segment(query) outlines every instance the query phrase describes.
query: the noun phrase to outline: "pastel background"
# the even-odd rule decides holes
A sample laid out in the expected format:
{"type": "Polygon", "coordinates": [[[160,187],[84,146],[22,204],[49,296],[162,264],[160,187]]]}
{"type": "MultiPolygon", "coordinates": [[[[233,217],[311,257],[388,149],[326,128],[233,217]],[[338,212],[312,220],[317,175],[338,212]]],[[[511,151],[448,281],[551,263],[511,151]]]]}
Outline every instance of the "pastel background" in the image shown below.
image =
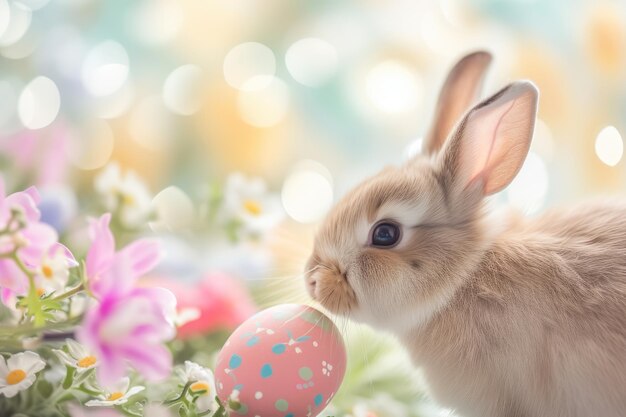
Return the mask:
{"type": "MultiPolygon", "coordinates": [[[[0,168],[10,191],[33,183],[42,190],[44,219],[58,229],[67,241],[86,248],[85,215],[113,209],[118,240],[131,232],[160,237],[166,247],[166,260],[144,285],[166,285],[178,295],[180,315],[187,319],[172,347],[179,361],[193,357],[211,361],[231,329],[261,308],[284,302],[307,302],[300,275],[317,225],[333,202],[362,178],[419,150],[420,138],[427,128],[439,86],[452,62],[468,51],[484,47],[496,56],[485,87],[485,95],[513,79],[531,78],[541,90],[539,117],[531,153],[517,180],[497,197],[497,203],[512,204],[529,215],[596,195],[623,194],[626,181],[622,134],[626,131],[626,3],[618,1],[546,0],[392,0],[331,1],[243,0],[0,0],[0,168]],[[220,210],[210,210],[220,200],[220,210]]],[[[428,400],[419,376],[407,371],[406,358],[393,340],[339,319],[338,326],[346,335],[348,366],[345,383],[329,409],[335,414],[357,417],[448,415],[428,400]]]]}

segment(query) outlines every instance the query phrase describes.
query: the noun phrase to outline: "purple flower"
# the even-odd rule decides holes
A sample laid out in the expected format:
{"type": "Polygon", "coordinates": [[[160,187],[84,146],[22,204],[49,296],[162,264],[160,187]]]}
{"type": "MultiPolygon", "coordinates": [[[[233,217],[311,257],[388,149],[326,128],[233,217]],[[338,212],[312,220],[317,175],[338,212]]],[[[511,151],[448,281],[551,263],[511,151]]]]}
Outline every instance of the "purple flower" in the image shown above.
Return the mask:
{"type": "Polygon", "coordinates": [[[139,288],[134,285],[137,278],[152,269],[159,260],[158,246],[153,242],[145,240],[136,241],[116,253],[114,239],[109,229],[110,215],[106,214],[92,224],[92,234],[93,242],[87,256],[86,267],[91,289],[99,302],[88,310],[82,325],[77,332],[77,339],[95,354],[100,364],[97,370],[97,377],[103,385],[111,384],[123,377],[129,364],[150,381],[167,377],[171,371],[172,363],[171,353],[163,344],[175,336],[175,329],[172,319],[175,313],[176,299],[170,291],[160,288],[139,288]]]}

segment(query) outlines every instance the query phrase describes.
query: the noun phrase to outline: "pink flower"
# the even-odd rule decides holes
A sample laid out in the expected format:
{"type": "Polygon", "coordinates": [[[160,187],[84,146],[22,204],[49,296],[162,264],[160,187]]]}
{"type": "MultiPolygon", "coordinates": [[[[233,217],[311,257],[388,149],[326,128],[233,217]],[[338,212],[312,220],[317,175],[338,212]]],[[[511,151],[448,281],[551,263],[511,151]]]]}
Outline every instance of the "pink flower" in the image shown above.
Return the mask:
{"type": "Polygon", "coordinates": [[[100,363],[97,369],[98,380],[105,386],[113,383],[125,375],[129,364],[148,380],[157,380],[167,377],[171,371],[172,363],[171,352],[162,344],[175,336],[175,330],[171,319],[175,312],[176,299],[170,291],[160,288],[136,288],[125,294],[106,293],[97,305],[88,311],[82,324],[77,333],[78,340],[94,353],[100,363]]]}
{"type": "Polygon", "coordinates": [[[254,314],[257,310],[251,297],[244,284],[228,275],[220,273],[212,273],[207,275],[200,281],[196,283],[187,284],[169,279],[151,279],[146,281],[145,285],[164,287],[172,291],[176,297],[178,314],[182,316],[188,311],[196,312],[198,317],[187,322],[178,328],[177,336],[182,339],[204,334],[221,329],[233,329],[254,314]]]}
{"type": "Polygon", "coordinates": [[[0,176],[0,224],[5,228],[11,215],[11,211],[16,209],[22,212],[26,221],[34,222],[38,221],[40,217],[40,213],[37,206],[40,200],[39,193],[35,187],[30,187],[24,191],[14,193],[8,196],[6,194],[4,181],[0,176]]]}
{"type": "Polygon", "coordinates": [[[95,353],[98,361],[97,376],[102,385],[109,385],[123,377],[129,364],[150,381],[167,377],[171,371],[172,363],[171,353],[163,344],[175,336],[175,330],[172,320],[175,313],[176,299],[170,291],[160,288],[138,288],[134,286],[137,278],[154,267],[160,257],[156,243],[144,240],[137,241],[116,252],[114,239],[108,227],[111,215],[105,215],[92,224],[93,243],[87,255],[87,273],[92,290],[98,299],[98,303],[88,310],[82,325],[77,332],[77,338],[86,348],[95,353]]]}
{"type": "Polygon", "coordinates": [[[96,220],[92,221],[90,229],[92,244],[87,254],[86,261],[86,272],[90,283],[90,287],[95,296],[112,292],[124,293],[133,288],[138,278],[153,269],[161,258],[158,242],[142,239],[133,242],[116,253],[114,238],[109,228],[111,214],[105,214],[96,220]],[[128,265],[129,269],[122,279],[114,274],[114,265],[124,263],[128,265]]]}
{"type": "Polygon", "coordinates": [[[40,186],[63,183],[67,175],[69,166],[66,149],[70,143],[70,131],[67,125],[62,123],[55,123],[46,129],[47,134],[42,134],[37,131],[23,130],[16,134],[0,138],[0,151],[11,163],[15,168],[15,172],[27,172],[37,186],[40,186]]]}
{"type": "MultiPolygon", "coordinates": [[[[56,258],[61,253],[63,268],[67,269],[78,265],[70,251],[58,242],[57,232],[50,226],[40,221],[40,213],[37,207],[39,200],[39,194],[34,187],[6,196],[4,182],[0,176],[0,229],[5,231],[0,237],[0,254],[9,254],[14,251],[21,262],[36,275],[42,275],[41,271],[55,273],[46,264],[46,260],[56,258]],[[17,217],[13,217],[14,212],[18,213],[17,217]]],[[[28,277],[11,258],[2,258],[0,262],[0,285],[3,289],[3,300],[9,298],[11,294],[21,295],[26,293],[28,286],[28,277]]],[[[52,275],[43,277],[52,279],[52,275]]]]}

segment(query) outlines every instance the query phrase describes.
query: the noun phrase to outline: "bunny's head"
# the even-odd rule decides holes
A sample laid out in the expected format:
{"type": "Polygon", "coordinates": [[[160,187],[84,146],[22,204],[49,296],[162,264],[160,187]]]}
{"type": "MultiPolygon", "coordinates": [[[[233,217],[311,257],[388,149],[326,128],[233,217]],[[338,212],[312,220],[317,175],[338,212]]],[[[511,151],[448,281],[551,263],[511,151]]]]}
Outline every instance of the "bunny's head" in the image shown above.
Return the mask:
{"type": "Polygon", "coordinates": [[[476,52],[461,59],[450,72],[443,86],[435,112],[435,120],[424,140],[423,153],[397,167],[389,167],[351,190],[333,209],[322,224],[316,237],[313,252],[307,264],[306,285],[310,295],[330,311],[384,328],[401,329],[424,322],[446,304],[479,262],[486,245],[486,230],[483,220],[482,202],[485,197],[501,190],[511,182],[521,167],[529,149],[536,115],[538,92],[534,85],[527,81],[514,82],[476,105],[485,71],[492,58],[487,52],[476,52]]]}

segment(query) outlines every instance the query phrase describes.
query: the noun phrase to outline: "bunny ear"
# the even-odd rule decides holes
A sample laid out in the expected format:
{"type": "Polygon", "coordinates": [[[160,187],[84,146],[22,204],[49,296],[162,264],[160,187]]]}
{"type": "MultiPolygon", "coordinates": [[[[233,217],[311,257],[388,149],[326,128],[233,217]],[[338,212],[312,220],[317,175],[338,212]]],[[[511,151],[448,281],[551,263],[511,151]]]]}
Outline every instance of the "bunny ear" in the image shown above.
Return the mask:
{"type": "Polygon", "coordinates": [[[499,191],[508,185],[520,170],[528,152],[533,133],[537,109],[538,90],[530,81],[520,81],[509,85],[468,112],[456,129],[443,152],[441,160],[445,183],[451,188],[456,190],[479,189],[483,197],[499,191]]]}
{"type": "Polygon", "coordinates": [[[428,154],[433,154],[439,151],[455,124],[470,107],[479,99],[482,83],[486,70],[492,59],[491,53],[483,51],[477,51],[462,58],[451,70],[445,81],[441,90],[435,111],[433,123],[424,140],[424,151],[428,154]]]}

